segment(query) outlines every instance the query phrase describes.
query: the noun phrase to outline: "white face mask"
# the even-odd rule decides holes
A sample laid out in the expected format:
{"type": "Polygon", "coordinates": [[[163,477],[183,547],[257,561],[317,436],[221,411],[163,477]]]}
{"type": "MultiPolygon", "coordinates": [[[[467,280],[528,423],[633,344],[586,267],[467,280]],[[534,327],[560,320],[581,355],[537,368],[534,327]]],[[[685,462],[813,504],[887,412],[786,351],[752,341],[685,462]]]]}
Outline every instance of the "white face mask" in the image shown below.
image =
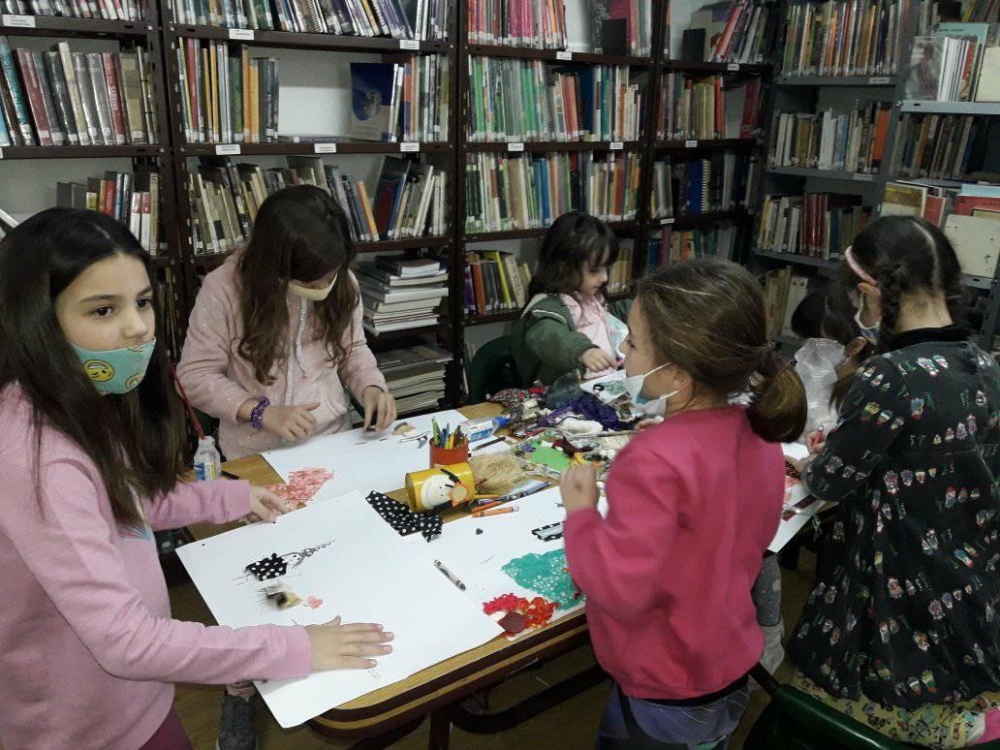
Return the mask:
{"type": "Polygon", "coordinates": [[[853,319],[857,325],[862,336],[872,344],[877,345],[880,338],[880,320],[870,327],[863,324],[861,316],[865,306],[865,298],[863,294],[861,297],[861,303],[853,319]]]}
{"type": "Polygon", "coordinates": [[[327,287],[319,288],[315,288],[307,287],[293,280],[288,281],[288,290],[295,295],[314,302],[320,302],[325,300],[331,292],[336,282],[336,275],[327,287]]]}

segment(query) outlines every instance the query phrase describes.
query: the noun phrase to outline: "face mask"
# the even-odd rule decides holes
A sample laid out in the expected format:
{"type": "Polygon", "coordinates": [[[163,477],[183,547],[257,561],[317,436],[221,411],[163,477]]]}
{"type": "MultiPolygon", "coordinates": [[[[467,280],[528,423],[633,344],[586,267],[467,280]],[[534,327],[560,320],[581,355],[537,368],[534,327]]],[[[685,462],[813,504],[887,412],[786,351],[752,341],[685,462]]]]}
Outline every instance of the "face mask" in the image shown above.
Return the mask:
{"type": "Polygon", "coordinates": [[[155,339],[149,342],[131,347],[107,351],[92,351],[70,344],[82,363],[86,373],[97,390],[103,394],[125,394],[137,387],[144,377],[155,346],[155,339]]]}
{"type": "Polygon", "coordinates": [[[318,302],[324,301],[330,294],[336,282],[336,275],[327,287],[319,288],[312,288],[304,286],[293,280],[289,281],[288,286],[288,290],[294,294],[309,301],[318,302]]]}
{"type": "MultiPolygon", "coordinates": [[[[634,404],[639,405],[646,399],[641,399],[640,394],[646,378],[650,375],[663,368],[667,367],[671,363],[665,363],[654,368],[643,375],[628,376],[624,379],[623,383],[625,390],[634,404]]],[[[660,396],[659,399],[665,399],[676,394],[677,390],[673,392],[660,396]]]]}
{"type": "Polygon", "coordinates": [[[880,336],[880,320],[875,323],[872,327],[865,326],[862,322],[861,315],[864,309],[864,297],[862,296],[861,304],[854,317],[854,320],[857,325],[862,336],[872,344],[877,346],[880,336]]]}

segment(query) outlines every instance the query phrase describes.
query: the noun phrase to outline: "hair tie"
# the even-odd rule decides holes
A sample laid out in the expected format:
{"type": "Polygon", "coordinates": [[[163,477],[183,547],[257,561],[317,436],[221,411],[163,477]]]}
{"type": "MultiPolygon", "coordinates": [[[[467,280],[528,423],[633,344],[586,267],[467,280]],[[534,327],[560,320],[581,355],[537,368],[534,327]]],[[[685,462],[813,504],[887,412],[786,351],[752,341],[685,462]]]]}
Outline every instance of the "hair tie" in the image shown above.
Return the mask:
{"type": "Polygon", "coordinates": [[[878,286],[878,282],[860,266],[854,257],[852,251],[853,246],[848,246],[844,252],[844,257],[851,270],[864,281],[874,286],[878,286]]]}

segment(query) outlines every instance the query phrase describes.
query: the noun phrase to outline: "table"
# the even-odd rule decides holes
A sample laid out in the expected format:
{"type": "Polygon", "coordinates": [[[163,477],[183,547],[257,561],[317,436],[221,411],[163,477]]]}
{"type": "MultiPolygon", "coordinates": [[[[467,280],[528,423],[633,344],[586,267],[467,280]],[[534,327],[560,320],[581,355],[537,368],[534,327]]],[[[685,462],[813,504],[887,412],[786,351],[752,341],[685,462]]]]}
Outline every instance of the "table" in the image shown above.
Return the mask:
{"type": "MultiPolygon", "coordinates": [[[[530,665],[549,660],[590,643],[584,611],[578,611],[513,641],[501,637],[421,671],[404,680],[380,689],[328,711],[309,722],[310,728],[321,734],[342,740],[378,738],[378,748],[410,732],[427,716],[431,717],[430,750],[447,750],[451,723],[471,731],[502,731],[606,679],[604,673],[596,665],[577,676],[556,684],[543,693],[499,714],[476,717],[455,705],[475,692],[498,684],[530,665]]],[[[225,463],[224,469],[257,485],[281,483],[282,479],[259,454],[225,463]]],[[[461,408],[460,412],[469,419],[492,417],[500,413],[500,406],[488,403],[461,408]]],[[[198,523],[189,528],[195,538],[205,538],[229,527],[198,523]]],[[[405,489],[387,493],[400,501],[405,498],[405,489]]],[[[461,513],[452,511],[454,518],[461,513]]]]}

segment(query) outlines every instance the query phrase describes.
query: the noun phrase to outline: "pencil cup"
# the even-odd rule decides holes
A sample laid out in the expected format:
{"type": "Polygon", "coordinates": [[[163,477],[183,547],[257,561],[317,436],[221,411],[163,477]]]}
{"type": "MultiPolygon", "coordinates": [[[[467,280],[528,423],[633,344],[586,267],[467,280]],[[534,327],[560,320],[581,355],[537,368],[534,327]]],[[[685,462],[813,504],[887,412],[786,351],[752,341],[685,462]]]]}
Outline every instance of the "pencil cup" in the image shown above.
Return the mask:
{"type": "Polygon", "coordinates": [[[416,511],[426,511],[444,507],[461,505],[471,500],[475,493],[475,481],[470,465],[462,462],[406,474],[405,483],[411,508],[416,511]]]}
{"type": "Polygon", "coordinates": [[[430,461],[429,465],[431,469],[441,466],[448,466],[467,462],[469,457],[469,443],[464,441],[461,444],[451,448],[436,447],[431,440],[430,445],[430,461]]]}

